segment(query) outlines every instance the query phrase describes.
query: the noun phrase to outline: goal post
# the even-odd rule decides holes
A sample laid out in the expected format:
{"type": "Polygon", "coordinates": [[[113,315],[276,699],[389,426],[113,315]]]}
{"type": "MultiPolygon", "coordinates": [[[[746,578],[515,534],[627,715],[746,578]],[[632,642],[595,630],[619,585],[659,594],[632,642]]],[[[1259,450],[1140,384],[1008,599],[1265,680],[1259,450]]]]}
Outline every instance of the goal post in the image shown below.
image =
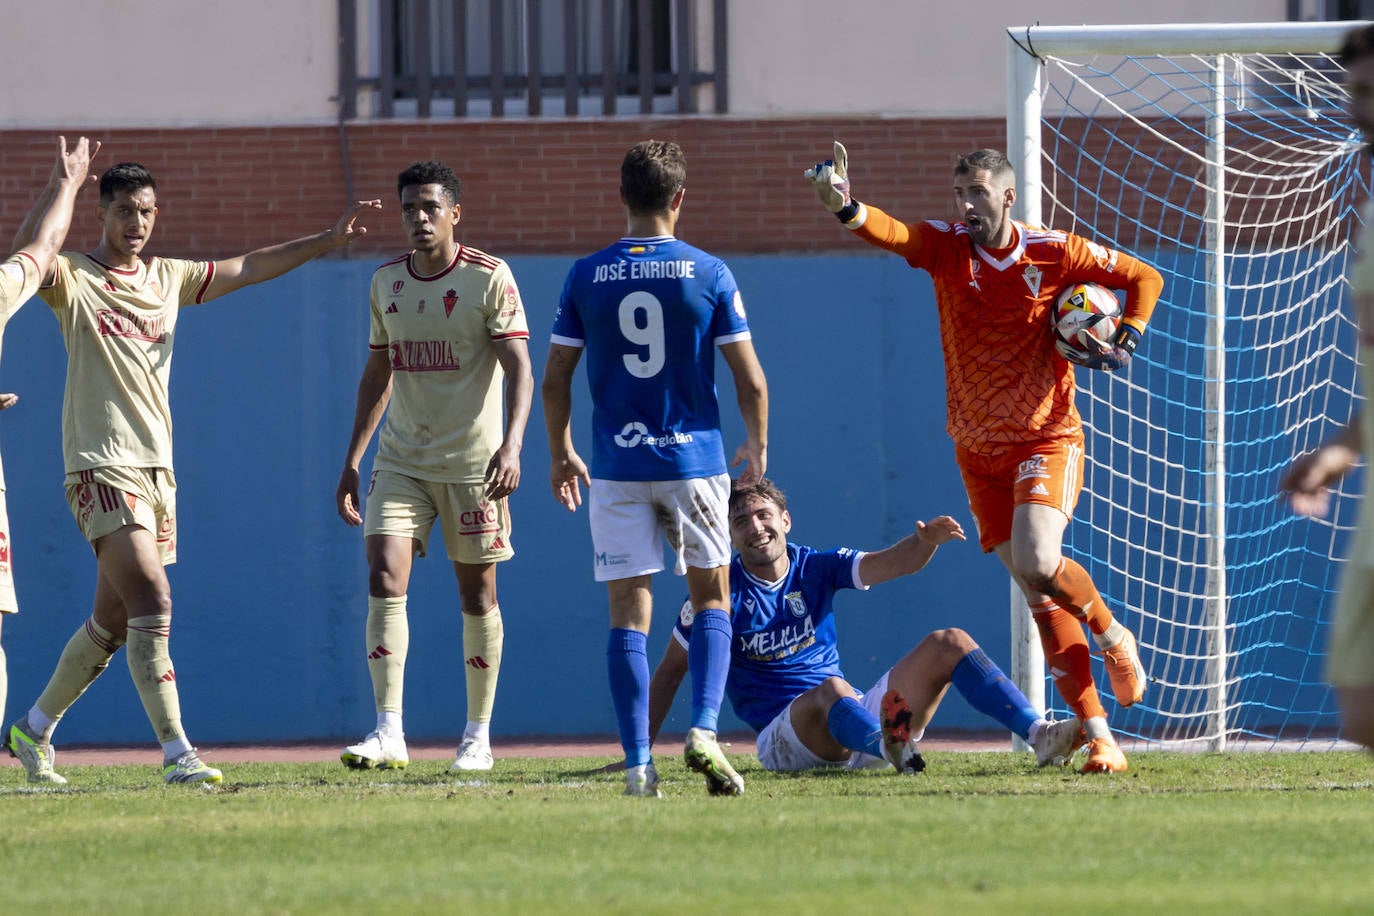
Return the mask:
{"type": "MultiPolygon", "coordinates": [[[[1332,596],[1359,495],[1359,473],[1341,484],[1327,520],[1297,519],[1276,498],[1277,478],[1291,457],[1314,447],[1348,417],[1357,400],[1355,336],[1345,299],[1345,275],[1360,221],[1357,205],[1370,191],[1369,163],[1347,111],[1343,75],[1334,54],[1347,32],[1364,22],[1013,27],[1007,30],[1007,154],[1018,176],[1017,219],[1075,233],[1143,258],[1163,273],[1166,287],[1139,352],[1120,374],[1077,372],[1088,454],[1085,488],[1065,539],[1065,553],[1083,563],[1117,616],[1136,633],[1150,682],[1143,702],[1126,711],[1114,706],[1103,668],[1094,667],[1114,731],[1154,747],[1221,749],[1235,742],[1332,744],[1337,724],[1335,701],[1322,673],[1332,596]]],[[[1012,587],[1012,677],[1040,709],[1048,706],[1044,660],[1028,608],[1012,587]]]]}

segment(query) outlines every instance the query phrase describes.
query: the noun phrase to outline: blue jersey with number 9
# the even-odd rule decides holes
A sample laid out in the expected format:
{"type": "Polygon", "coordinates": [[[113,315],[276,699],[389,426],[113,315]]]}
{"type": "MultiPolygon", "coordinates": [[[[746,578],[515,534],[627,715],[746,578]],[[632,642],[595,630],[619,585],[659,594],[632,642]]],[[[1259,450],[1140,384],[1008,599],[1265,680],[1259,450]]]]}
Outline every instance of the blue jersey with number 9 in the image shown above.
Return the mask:
{"type": "Polygon", "coordinates": [[[715,347],[751,337],[737,284],[724,261],[671,236],[623,240],[575,263],[566,279],[552,333],[553,343],[583,348],[593,404],[592,477],[626,481],[680,480],[712,476],[727,472],[715,382],[715,347]]]}

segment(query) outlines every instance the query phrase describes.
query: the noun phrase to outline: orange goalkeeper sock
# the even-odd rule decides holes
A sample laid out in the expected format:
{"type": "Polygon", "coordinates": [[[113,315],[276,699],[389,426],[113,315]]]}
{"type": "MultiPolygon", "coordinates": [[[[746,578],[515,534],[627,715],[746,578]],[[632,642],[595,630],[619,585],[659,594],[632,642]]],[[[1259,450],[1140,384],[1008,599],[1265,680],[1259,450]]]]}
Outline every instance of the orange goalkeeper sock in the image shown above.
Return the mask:
{"type": "Polygon", "coordinates": [[[1106,715],[1093,681],[1091,673],[1089,647],[1081,625],[1071,614],[1049,600],[1030,608],[1038,630],[1046,660],[1058,691],[1074,713],[1084,720],[1106,715]]]}
{"type": "Polygon", "coordinates": [[[1086,570],[1077,562],[1064,557],[1053,581],[1051,595],[1059,606],[1087,625],[1094,634],[1103,634],[1114,622],[1113,616],[1086,570]]]}

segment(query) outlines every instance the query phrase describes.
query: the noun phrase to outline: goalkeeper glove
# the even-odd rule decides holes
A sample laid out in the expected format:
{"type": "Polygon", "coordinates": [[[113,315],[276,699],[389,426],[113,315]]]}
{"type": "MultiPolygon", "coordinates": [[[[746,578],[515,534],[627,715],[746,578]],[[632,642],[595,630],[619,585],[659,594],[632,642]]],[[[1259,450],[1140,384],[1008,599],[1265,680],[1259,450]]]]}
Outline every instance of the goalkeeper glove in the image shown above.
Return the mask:
{"type": "Polygon", "coordinates": [[[825,207],[844,221],[852,219],[858,208],[857,202],[851,199],[849,182],[847,172],[847,152],[842,143],[834,140],[834,158],[819,162],[813,167],[804,171],[804,176],[812,182],[818,197],[825,207]]]}
{"type": "Polygon", "coordinates": [[[1083,364],[1088,368],[1109,371],[1119,370],[1129,362],[1140,340],[1140,332],[1130,325],[1121,323],[1112,345],[1086,360],[1083,364]]]}

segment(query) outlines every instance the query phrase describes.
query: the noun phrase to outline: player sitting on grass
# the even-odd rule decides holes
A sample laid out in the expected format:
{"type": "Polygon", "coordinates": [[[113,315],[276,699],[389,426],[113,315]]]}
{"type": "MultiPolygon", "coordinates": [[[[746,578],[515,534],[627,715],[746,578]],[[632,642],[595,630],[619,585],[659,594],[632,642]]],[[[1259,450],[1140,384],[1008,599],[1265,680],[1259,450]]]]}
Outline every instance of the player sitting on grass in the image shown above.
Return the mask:
{"type": "MultiPolygon", "coordinates": [[[[786,542],[792,524],[784,494],[766,478],[758,484],[733,491],[729,505],[729,525],[736,554],[729,568],[733,635],[727,693],[737,714],[758,732],[758,759],[766,770],[789,771],[831,766],[858,768],[892,765],[902,772],[919,773],[925,766],[917,744],[951,682],[972,706],[1030,743],[1040,765],[1064,765],[1082,742],[1080,719],[1047,722],[967,633],[954,627],[933,631],[878,679],[870,691],[859,693],[841,672],[833,610],[834,594],[842,588],[862,589],[923,569],[939,545],[965,536],[960,524],[946,515],[916,525],[916,531],[885,549],[869,553],[843,548],[825,551],[786,542]]],[[[650,691],[651,728],[655,734],[666,716],[686,668],[691,608],[687,604],[652,679],[650,691]]]]}

